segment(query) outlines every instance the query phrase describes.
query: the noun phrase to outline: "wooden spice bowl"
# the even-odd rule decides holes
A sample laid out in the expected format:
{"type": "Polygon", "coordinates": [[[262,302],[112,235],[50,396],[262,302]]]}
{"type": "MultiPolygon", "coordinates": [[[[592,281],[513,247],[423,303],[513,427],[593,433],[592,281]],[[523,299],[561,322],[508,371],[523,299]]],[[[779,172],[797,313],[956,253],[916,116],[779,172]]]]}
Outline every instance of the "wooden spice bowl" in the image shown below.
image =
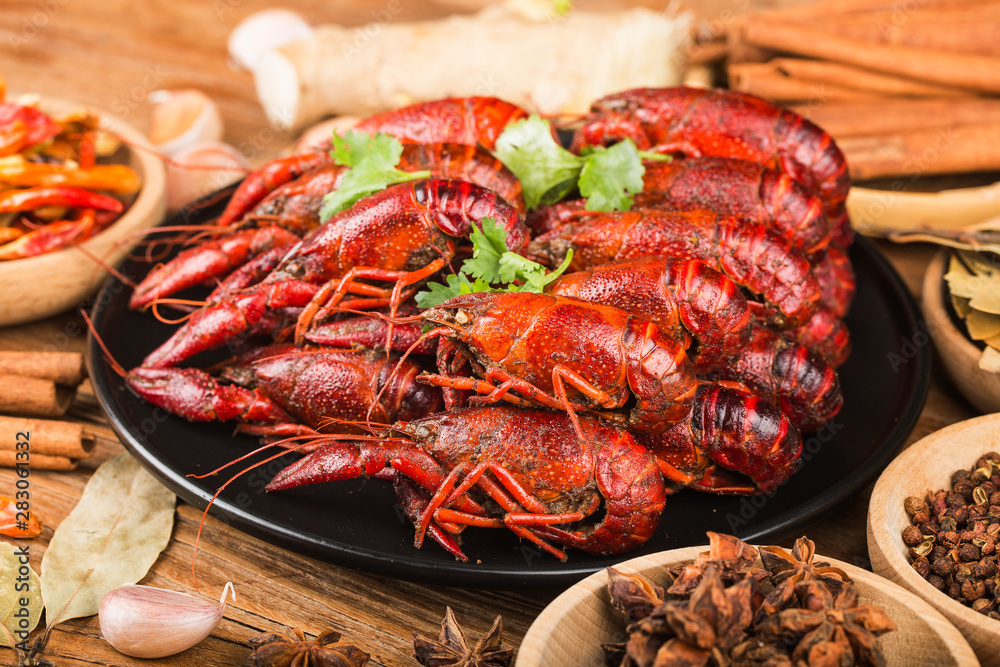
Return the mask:
{"type": "Polygon", "coordinates": [[[901,533],[911,522],[904,509],[904,499],[909,496],[923,497],[928,491],[951,490],[951,474],[958,469],[970,469],[979,457],[990,451],[1000,451],[1000,413],[972,419],[946,427],[920,440],[905,450],[885,469],[877,481],[870,499],[867,530],[869,551],[874,571],[918,595],[947,617],[966,638],[984,665],[1000,665],[1000,621],[986,617],[937,590],[911,568],[901,533]]]}
{"type": "MultiPolygon", "coordinates": [[[[518,651],[515,667],[540,667],[552,665],[578,665],[590,667],[602,667],[606,664],[600,643],[625,641],[624,618],[610,606],[607,571],[602,570],[586,578],[564,592],[546,607],[529,628],[518,651]]],[[[872,573],[849,564],[817,555],[815,560],[828,562],[844,570],[854,580],[861,604],[879,604],[897,624],[898,629],[882,636],[878,640],[890,666],[977,665],[977,660],[968,643],[949,621],[919,597],[872,573]]],[[[632,559],[615,566],[619,571],[640,574],[657,583],[665,582],[668,568],[693,559],[708,546],[677,549],[632,559]]]]}
{"type": "MultiPolygon", "coordinates": [[[[101,124],[123,140],[124,162],[135,170],[142,180],[142,188],[129,209],[104,231],[81,243],[79,247],[71,247],[38,256],[0,262],[0,326],[20,324],[40,319],[81,306],[97,289],[108,273],[93,258],[98,258],[107,266],[113,266],[122,260],[136,240],[136,232],[156,225],[163,219],[165,208],[165,170],[162,162],[145,136],[129,124],[108,112],[88,107],[100,117],[101,124]]],[[[42,99],[41,108],[52,113],[65,113],[88,105],[52,99],[42,99]]]]}
{"type": "Polygon", "coordinates": [[[1000,374],[983,370],[978,365],[982,352],[955,323],[949,314],[945,301],[948,297],[943,277],[947,269],[950,250],[941,250],[932,260],[925,272],[922,289],[921,307],[932,338],[950,378],[965,398],[982,413],[1000,412],[1000,374]]]}

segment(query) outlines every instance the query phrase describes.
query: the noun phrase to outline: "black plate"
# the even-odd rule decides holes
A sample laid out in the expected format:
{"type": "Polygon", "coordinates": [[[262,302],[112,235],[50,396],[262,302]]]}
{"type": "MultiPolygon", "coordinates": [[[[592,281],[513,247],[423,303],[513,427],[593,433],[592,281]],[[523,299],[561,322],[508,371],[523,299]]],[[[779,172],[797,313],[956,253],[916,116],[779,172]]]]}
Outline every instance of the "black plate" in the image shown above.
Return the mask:
{"type": "MultiPolygon", "coordinates": [[[[391,577],[456,586],[514,588],[529,585],[563,586],[622,560],[657,551],[705,543],[705,530],[730,533],[755,542],[772,542],[788,536],[825,515],[862,489],[881,472],[915,425],[928,391],[930,355],[925,332],[918,328],[916,304],[900,278],[869,242],[859,238],[850,253],[858,276],[857,296],[847,322],[853,336],[854,353],[839,373],[846,401],[842,412],[822,431],[804,438],[803,468],[771,496],[727,497],[684,491],[670,497],[657,535],[639,549],[616,557],[595,557],[571,550],[568,562],[560,562],[504,530],[470,529],[464,535],[464,548],[471,562],[459,563],[429,540],[420,551],[412,547],[413,530],[396,504],[391,485],[373,479],[316,485],[286,492],[264,493],[264,486],[283,465],[275,461],[232,482],[212,507],[211,514],[254,536],[305,555],[391,577]]],[[[232,435],[232,424],[192,424],[140,400],[125,387],[91,339],[87,350],[96,394],[121,440],[146,468],[183,499],[202,509],[227,475],[197,481],[185,475],[205,473],[258,446],[254,437],[232,435]]],[[[92,314],[95,327],[113,356],[127,369],[139,364],[146,354],[168,337],[175,327],[159,323],[152,315],[132,312],[126,307],[131,290],[112,278],[99,295],[92,314]]],[[[205,222],[220,212],[224,201],[168,220],[167,225],[205,222]]],[[[149,267],[133,260],[122,268],[131,279],[144,276],[149,267]]]]}

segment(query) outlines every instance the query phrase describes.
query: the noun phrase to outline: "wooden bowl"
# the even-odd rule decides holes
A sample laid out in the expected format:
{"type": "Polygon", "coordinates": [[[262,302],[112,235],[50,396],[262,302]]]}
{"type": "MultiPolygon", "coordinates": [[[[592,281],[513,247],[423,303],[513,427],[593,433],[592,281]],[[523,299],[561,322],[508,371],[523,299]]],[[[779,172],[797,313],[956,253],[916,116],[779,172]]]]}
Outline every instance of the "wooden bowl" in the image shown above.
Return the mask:
{"type": "Polygon", "coordinates": [[[932,338],[950,378],[965,398],[982,413],[1000,412],[1000,374],[982,370],[978,364],[982,351],[958,328],[948,312],[945,303],[947,296],[943,277],[947,269],[950,250],[943,250],[936,255],[926,270],[923,281],[921,307],[932,338]]]}
{"type": "MultiPolygon", "coordinates": [[[[0,326],[20,324],[40,319],[81,306],[97,289],[108,273],[93,259],[98,257],[105,266],[113,266],[122,260],[135,240],[135,232],[158,224],[163,218],[165,210],[165,172],[163,164],[144,135],[124,121],[107,112],[91,108],[101,119],[102,125],[123,139],[123,147],[127,155],[125,162],[142,177],[142,188],[129,209],[104,231],[74,247],[33,257],[0,262],[0,326]],[[149,150],[136,149],[135,145],[149,150]]],[[[86,105],[56,100],[42,100],[42,109],[60,114],[86,105]]]]}
{"type": "Polygon", "coordinates": [[[1000,622],[972,610],[934,588],[912,569],[901,536],[902,530],[911,523],[902,505],[907,496],[922,497],[929,490],[950,489],[951,474],[958,469],[969,469],[984,453],[1000,450],[1000,415],[987,415],[948,426],[922,439],[905,450],[883,472],[877,481],[870,499],[867,530],[869,552],[874,571],[918,595],[942,613],[961,631],[977,654],[983,665],[1000,665],[1000,622]]]}
{"type": "MultiPolygon", "coordinates": [[[[579,665],[602,667],[605,663],[600,643],[624,641],[624,619],[610,606],[606,570],[593,574],[564,592],[545,608],[529,628],[518,651],[515,667],[540,667],[552,665],[579,665]]],[[[898,629],[878,638],[889,665],[937,666],[978,664],[974,653],[960,633],[937,611],[918,597],[878,576],[849,564],[823,557],[816,557],[846,571],[854,581],[862,603],[881,605],[897,624],[898,629]]],[[[706,546],[677,549],[632,559],[615,566],[619,571],[641,574],[656,582],[664,581],[669,567],[694,559],[698,554],[708,550],[706,546]]]]}

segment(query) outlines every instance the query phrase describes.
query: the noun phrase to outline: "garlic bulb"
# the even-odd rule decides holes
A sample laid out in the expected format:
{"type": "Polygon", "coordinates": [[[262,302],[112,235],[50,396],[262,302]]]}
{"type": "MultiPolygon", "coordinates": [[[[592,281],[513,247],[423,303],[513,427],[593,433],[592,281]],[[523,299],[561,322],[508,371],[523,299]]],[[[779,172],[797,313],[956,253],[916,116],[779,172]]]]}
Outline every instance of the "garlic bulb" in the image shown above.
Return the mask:
{"type": "Polygon", "coordinates": [[[167,190],[166,197],[168,211],[174,211],[195,200],[210,194],[245,176],[252,169],[249,161],[235,148],[228,144],[217,142],[200,142],[183,148],[176,152],[168,163],[166,171],[167,181],[167,190]]]}
{"type": "Polygon", "coordinates": [[[231,583],[227,583],[218,605],[182,592],[131,584],[122,585],[104,595],[99,610],[99,622],[102,635],[119,652],[136,658],[156,658],[174,655],[199,643],[213,631],[223,617],[227,593],[231,593],[235,602],[235,593],[231,583]]]}
{"type": "Polygon", "coordinates": [[[220,141],[223,136],[223,123],[218,107],[204,92],[193,89],[181,90],[157,90],[150,93],[147,98],[153,105],[149,139],[164,155],[171,156],[179,150],[196,143],[208,141],[220,141]]]}
{"type": "Polygon", "coordinates": [[[260,58],[265,52],[303,38],[310,37],[313,33],[313,28],[298,14],[290,10],[275,8],[254,13],[242,20],[233,30],[228,39],[228,52],[235,64],[244,69],[253,71],[260,58]]]}

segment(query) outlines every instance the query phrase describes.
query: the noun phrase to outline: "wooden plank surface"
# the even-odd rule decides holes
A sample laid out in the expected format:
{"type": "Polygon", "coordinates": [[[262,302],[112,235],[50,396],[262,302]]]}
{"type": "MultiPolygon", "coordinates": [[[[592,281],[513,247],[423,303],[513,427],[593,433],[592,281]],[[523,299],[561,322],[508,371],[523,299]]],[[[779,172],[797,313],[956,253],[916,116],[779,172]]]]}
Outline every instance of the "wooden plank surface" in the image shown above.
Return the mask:
{"type": "MultiPolygon", "coordinates": [[[[273,156],[293,138],[270,128],[255,97],[250,74],[233,70],[225,59],[225,39],[238,20],[270,5],[262,0],[145,0],[6,0],[0,15],[0,71],[11,89],[82,101],[110,110],[144,130],[148,130],[150,108],[144,97],[157,88],[199,87],[218,101],[226,124],[226,137],[256,165],[273,156]]],[[[372,654],[373,665],[412,665],[412,631],[435,636],[446,604],[451,606],[462,624],[476,637],[488,629],[497,613],[504,615],[506,643],[516,646],[534,617],[560,591],[548,590],[514,593],[427,586],[371,576],[299,556],[245,535],[209,517],[197,559],[200,586],[214,597],[228,580],[235,584],[238,598],[214,634],[198,647],[172,658],[155,661],[129,660],[101,640],[96,617],[66,622],[53,633],[47,654],[61,667],[92,665],[246,665],[250,650],[245,641],[259,632],[299,627],[314,635],[332,626],[372,654]]],[[[107,425],[86,383],[71,410],[70,418],[86,423],[99,435],[96,454],[73,473],[32,473],[33,506],[46,524],[42,535],[29,542],[35,569],[54,528],[70,512],[95,467],[123,449],[107,425]]],[[[868,491],[805,531],[822,553],[866,568],[865,521],[868,491]]],[[[144,583],[189,591],[193,545],[201,513],[182,502],[178,508],[173,538],[144,583]]],[[[84,350],[84,330],[78,317],[68,314],[30,325],[0,329],[0,349],[47,349],[84,350]]],[[[935,363],[929,399],[908,444],[942,427],[975,415],[935,363]]],[[[352,26],[366,22],[385,2],[299,0],[282,4],[296,8],[311,22],[335,21],[352,26]]],[[[915,292],[933,249],[923,246],[901,247],[878,243],[915,292]]],[[[482,6],[477,0],[401,3],[396,21],[429,18],[482,6]]],[[[749,7],[778,3],[714,1],[696,5],[699,16],[724,23],[749,7]]],[[[16,477],[10,470],[0,470],[0,494],[9,495],[16,477]]],[[[14,664],[12,652],[0,650],[0,664],[14,664]]],[[[609,7],[615,3],[579,2],[578,7],[609,7]]]]}

